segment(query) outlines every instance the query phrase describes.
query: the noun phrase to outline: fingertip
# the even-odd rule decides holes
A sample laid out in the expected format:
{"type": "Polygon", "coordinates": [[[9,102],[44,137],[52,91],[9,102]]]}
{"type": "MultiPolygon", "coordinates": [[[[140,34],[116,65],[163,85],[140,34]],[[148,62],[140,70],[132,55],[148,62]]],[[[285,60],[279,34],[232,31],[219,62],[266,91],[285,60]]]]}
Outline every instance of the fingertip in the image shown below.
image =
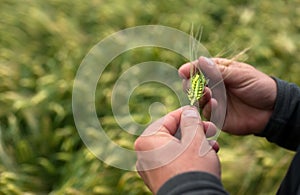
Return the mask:
{"type": "Polygon", "coordinates": [[[190,76],[190,62],[188,63],[186,63],[181,66],[178,70],[178,74],[180,78],[184,79],[188,79],[190,76]]]}
{"type": "Polygon", "coordinates": [[[178,73],[179,77],[183,79],[187,79],[184,73],[180,68],[178,71],[178,73]]]}
{"type": "Polygon", "coordinates": [[[208,121],[203,121],[204,132],[205,132],[207,138],[215,136],[217,132],[217,128],[216,127],[212,122],[208,121]]]}
{"type": "Polygon", "coordinates": [[[209,95],[209,97],[212,97],[212,92],[210,88],[209,87],[205,87],[205,89],[204,93],[209,93],[206,95],[209,95]]]}
{"type": "Polygon", "coordinates": [[[217,100],[215,98],[211,98],[211,104],[210,102],[212,109],[217,108],[218,104],[217,100]]]}
{"type": "Polygon", "coordinates": [[[213,66],[214,65],[214,61],[210,58],[209,58],[202,56],[200,57],[199,58],[199,63],[200,65],[213,66]]]}
{"type": "Polygon", "coordinates": [[[216,152],[217,154],[220,149],[219,143],[215,140],[208,140],[209,143],[215,152],[216,152]]]}
{"type": "Polygon", "coordinates": [[[181,141],[185,143],[191,143],[189,142],[195,139],[195,138],[201,140],[202,137],[205,137],[203,127],[202,121],[199,113],[196,107],[192,106],[185,106],[184,108],[183,106],[183,111],[181,115],[180,127],[181,129],[181,141]]]}
{"type": "Polygon", "coordinates": [[[182,117],[187,118],[200,118],[200,116],[198,110],[193,106],[185,106],[187,107],[183,107],[182,116],[182,117]]]}

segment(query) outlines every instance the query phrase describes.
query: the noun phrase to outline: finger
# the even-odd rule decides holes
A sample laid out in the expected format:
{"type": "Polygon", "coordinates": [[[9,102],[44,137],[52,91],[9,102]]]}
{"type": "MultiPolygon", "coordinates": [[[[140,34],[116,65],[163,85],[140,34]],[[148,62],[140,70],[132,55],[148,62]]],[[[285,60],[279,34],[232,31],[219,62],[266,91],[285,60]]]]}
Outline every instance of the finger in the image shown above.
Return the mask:
{"type": "Polygon", "coordinates": [[[215,73],[218,73],[216,66],[213,60],[209,59],[210,58],[202,57],[202,56],[198,59],[197,68],[203,70],[201,71],[205,73],[205,77],[206,75],[210,80],[211,82],[211,79],[215,80],[213,79],[219,75],[215,73]]]}
{"type": "MultiPolygon", "coordinates": [[[[210,69],[206,67],[210,67],[214,65],[214,62],[211,60],[205,57],[200,57],[200,58],[192,62],[189,62],[184,64],[179,68],[178,72],[179,76],[183,79],[189,79],[190,77],[190,73],[191,67],[192,65],[194,70],[194,67],[202,70],[202,68],[206,69],[210,69]]],[[[205,70],[204,72],[206,72],[205,70]]]]}
{"type": "Polygon", "coordinates": [[[195,138],[198,142],[200,141],[201,142],[205,136],[203,126],[198,110],[194,107],[188,106],[190,107],[185,107],[181,115],[180,128],[181,126],[181,141],[185,143],[191,143],[195,138]]]}
{"type": "Polygon", "coordinates": [[[210,100],[212,97],[212,91],[207,87],[205,87],[204,91],[204,95],[200,98],[199,103],[200,108],[203,108],[205,104],[207,104],[210,100]]]}
{"type": "Polygon", "coordinates": [[[179,68],[178,73],[181,78],[186,80],[190,78],[190,74],[191,66],[192,65],[196,63],[196,61],[192,62],[189,62],[184,64],[179,68]]]}
{"type": "Polygon", "coordinates": [[[206,119],[210,120],[211,116],[211,114],[212,110],[218,106],[218,104],[216,100],[217,99],[211,98],[209,102],[203,107],[202,112],[203,115],[206,119]]]}
{"type": "Polygon", "coordinates": [[[219,143],[215,140],[210,140],[208,141],[211,146],[216,153],[219,151],[220,147],[219,148],[219,143]]]}
{"type": "Polygon", "coordinates": [[[207,138],[210,137],[214,136],[217,132],[217,129],[215,125],[211,122],[207,121],[203,121],[203,125],[205,134],[207,138]]]}
{"type": "Polygon", "coordinates": [[[176,110],[171,112],[165,116],[163,122],[162,127],[159,131],[171,134],[172,135],[174,135],[176,132],[180,123],[181,114],[182,112],[182,108],[180,108],[176,110]]]}
{"type": "Polygon", "coordinates": [[[159,132],[162,132],[167,133],[173,135],[175,134],[178,128],[180,121],[182,110],[182,108],[180,108],[176,110],[169,113],[163,117],[154,122],[145,129],[141,136],[146,136],[153,135],[159,132]]]}
{"type": "Polygon", "coordinates": [[[202,113],[204,117],[208,120],[210,120],[211,116],[211,103],[207,103],[202,109],[202,113]]]}

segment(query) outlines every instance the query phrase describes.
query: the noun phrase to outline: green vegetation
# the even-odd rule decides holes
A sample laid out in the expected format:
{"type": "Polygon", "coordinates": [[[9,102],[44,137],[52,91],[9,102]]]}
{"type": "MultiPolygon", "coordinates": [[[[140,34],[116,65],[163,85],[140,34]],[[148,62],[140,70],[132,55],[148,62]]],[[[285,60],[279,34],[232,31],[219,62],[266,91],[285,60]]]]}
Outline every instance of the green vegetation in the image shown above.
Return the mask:
{"type": "MultiPolygon", "coordinates": [[[[0,163],[0,194],[75,194],[150,194],[135,172],[129,172],[110,167],[93,156],[81,141],[74,124],[72,113],[72,85],[77,69],[85,55],[94,45],[107,36],[124,28],[148,24],[158,24],[173,27],[188,33],[192,23],[196,26],[203,26],[203,32],[201,41],[213,56],[231,57],[247,47],[252,47],[246,55],[246,62],[271,75],[300,84],[300,57],[299,53],[300,43],[300,2],[296,0],[270,0],[258,1],[234,0],[202,1],[191,0],[183,1],[123,1],[93,0],[89,1],[71,0],[0,0],[0,126],[1,130],[0,163]]],[[[222,133],[219,138],[221,149],[219,153],[222,163],[224,187],[233,194],[274,194],[279,186],[291,159],[292,153],[267,142],[262,138],[252,136],[238,137],[222,133]]],[[[96,92],[96,105],[98,117],[107,133],[112,139],[121,145],[132,148],[134,137],[123,132],[115,121],[111,111],[110,100],[112,87],[119,75],[134,64],[148,60],[160,60],[173,65],[177,68],[185,61],[165,49],[145,49],[129,51],[115,59],[101,77],[102,84],[96,92]]],[[[129,104],[134,120],[144,123],[149,119],[147,114],[149,105],[155,100],[165,104],[168,111],[178,107],[178,103],[170,90],[146,84],[141,88],[137,88],[129,104]]]]}

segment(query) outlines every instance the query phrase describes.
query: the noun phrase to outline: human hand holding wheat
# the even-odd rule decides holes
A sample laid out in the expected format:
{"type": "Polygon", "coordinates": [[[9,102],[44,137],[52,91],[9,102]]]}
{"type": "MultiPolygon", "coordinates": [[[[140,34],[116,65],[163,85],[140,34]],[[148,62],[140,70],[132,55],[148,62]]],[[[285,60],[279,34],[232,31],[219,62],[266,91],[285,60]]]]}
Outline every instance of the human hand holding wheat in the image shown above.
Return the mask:
{"type": "Polygon", "coordinates": [[[209,141],[206,139],[207,131],[210,125],[214,130],[214,134],[217,130],[216,128],[212,123],[202,121],[197,109],[191,106],[185,106],[167,114],[162,118],[149,125],[142,135],[135,141],[135,149],[137,153],[138,160],[136,165],[138,172],[151,191],[156,194],[159,188],[167,181],[177,175],[189,172],[205,172],[215,176],[216,178],[220,178],[221,172],[219,159],[216,153],[219,149],[218,143],[209,141]],[[180,140],[173,136],[180,125],[182,136],[180,140]],[[171,156],[171,159],[167,159],[171,156]]]}
{"type": "MultiPolygon", "coordinates": [[[[241,135],[260,133],[266,125],[273,111],[273,107],[275,102],[277,91],[276,83],[272,78],[256,69],[250,65],[232,60],[221,58],[212,58],[212,63],[216,64],[222,75],[226,87],[227,99],[227,112],[224,127],[223,125],[223,130],[232,134],[241,135]]],[[[210,89],[206,88],[206,94],[205,98],[201,100],[200,105],[203,109],[203,114],[206,118],[210,119],[210,112],[216,103],[211,97],[212,97],[210,89]]],[[[187,78],[189,77],[190,64],[188,63],[182,66],[179,70],[179,74],[187,78]]],[[[210,63],[199,63],[199,66],[206,66],[210,63]]]]}

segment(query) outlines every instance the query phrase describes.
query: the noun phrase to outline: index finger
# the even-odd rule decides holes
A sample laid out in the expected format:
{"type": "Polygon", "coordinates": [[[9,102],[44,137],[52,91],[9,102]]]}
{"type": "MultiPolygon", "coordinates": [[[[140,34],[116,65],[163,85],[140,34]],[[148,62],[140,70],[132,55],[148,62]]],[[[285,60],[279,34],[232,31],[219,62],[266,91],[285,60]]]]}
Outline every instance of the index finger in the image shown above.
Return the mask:
{"type": "MultiPolygon", "coordinates": [[[[220,67],[215,64],[214,61],[205,57],[201,57],[197,60],[189,63],[187,63],[183,65],[179,68],[178,73],[184,80],[183,81],[183,87],[185,91],[189,89],[191,86],[191,82],[189,78],[191,73],[191,66],[195,67],[197,69],[202,72],[207,80],[207,86],[212,89],[218,85],[223,82],[222,72],[221,74],[220,71],[220,67]]],[[[205,93],[206,95],[206,99],[210,99],[212,93],[212,91],[207,88],[205,93]],[[211,94],[208,94],[206,93],[210,93],[211,94]]]]}
{"type": "Polygon", "coordinates": [[[178,72],[179,76],[183,79],[189,79],[190,77],[190,73],[191,65],[195,65],[194,64],[198,62],[196,61],[192,61],[194,62],[189,62],[184,64],[179,68],[178,72]]]}
{"type": "Polygon", "coordinates": [[[179,76],[184,79],[189,79],[190,75],[191,66],[196,67],[194,68],[199,69],[202,71],[204,71],[204,74],[209,74],[205,76],[215,77],[214,72],[216,70],[211,68],[214,66],[214,62],[211,60],[205,57],[198,57],[200,58],[192,62],[189,62],[181,66],[178,71],[179,76]]]}
{"type": "Polygon", "coordinates": [[[174,135],[176,132],[179,126],[182,111],[182,107],[178,109],[173,111],[169,113],[163,117],[154,122],[147,127],[143,133],[142,136],[147,136],[152,135],[157,133],[162,132],[172,135],[174,135]]]}

